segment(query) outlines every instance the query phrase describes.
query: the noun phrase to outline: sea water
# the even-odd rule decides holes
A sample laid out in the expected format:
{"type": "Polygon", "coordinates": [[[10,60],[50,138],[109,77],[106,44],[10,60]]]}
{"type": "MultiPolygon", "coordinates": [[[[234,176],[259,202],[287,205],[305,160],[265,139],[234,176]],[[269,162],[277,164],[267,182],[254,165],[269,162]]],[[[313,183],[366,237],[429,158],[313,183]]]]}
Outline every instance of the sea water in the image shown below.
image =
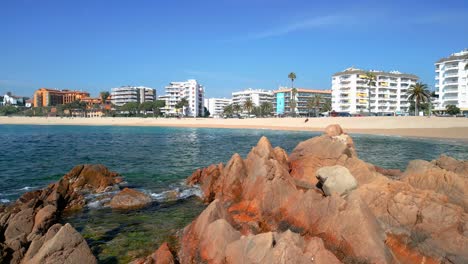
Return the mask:
{"type": "MultiPolygon", "coordinates": [[[[244,157],[262,136],[267,136],[274,146],[280,146],[290,153],[299,142],[321,134],[310,132],[234,129],[99,126],[43,126],[21,125],[0,125],[0,204],[13,201],[25,192],[44,187],[57,180],[76,165],[86,163],[100,163],[124,176],[130,187],[138,189],[151,195],[155,201],[153,205],[144,209],[126,212],[116,211],[102,206],[98,199],[90,198],[88,206],[80,212],[64,216],[64,222],[70,222],[87,240],[91,248],[101,263],[124,263],[132,259],[150,254],[162,241],[175,241],[178,231],[193,220],[205,207],[195,196],[198,190],[184,186],[184,181],[194,170],[214,163],[227,162],[236,151],[244,157]],[[178,199],[167,199],[166,194],[176,191],[178,199]]],[[[458,159],[468,159],[468,145],[465,141],[361,135],[352,135],[359,157],[368,162],[386,168],[395,168],[404,170],[410,160],[415,159],[432,160],[444,153],[458,159]]]]}

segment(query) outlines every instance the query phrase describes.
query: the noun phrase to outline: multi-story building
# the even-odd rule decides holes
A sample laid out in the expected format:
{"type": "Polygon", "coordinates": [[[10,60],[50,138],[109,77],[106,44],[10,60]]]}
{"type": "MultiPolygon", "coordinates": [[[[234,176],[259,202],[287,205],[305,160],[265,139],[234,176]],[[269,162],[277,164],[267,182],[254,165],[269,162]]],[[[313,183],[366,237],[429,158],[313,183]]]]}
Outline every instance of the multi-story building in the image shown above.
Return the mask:
{"type": "Polygon", "coordinates": [[[159,97],[160,100],[165,100],[166,105],[161,111],[167,115],[179,115],[181,110],[186,116],[191,116],[195,117],[204,115],[204,110],[203,106],[204,100],[204,87],[195,80],[191,79],[184,82],[172,82],[167,86],[165,88],[165,95],[159,97]],[[177,109],[176,106],[184,97],[188,102],[188,107],[184,107],[183,109],[177,109]]]}
{"type": "Polygon", "coordinates": [[[117,88],[111,88],[111,101],[113,105],[121,106],[127,103],[132,102],[141,103],[149,101],[154,101],[156,98],[156,90],[152,88],[141,86],[124,86],[117,88]]]}
{"type": "Polygon", "coordinates": [[[204,105],[208,110],[210,112],[210,116],[213,117],[219,117],[223,115],[224,109],[227,106],[232,103],[232,99],[222,98],[208,98],[204,100],[204,105]]]}
{"type": "Polygon", "coordinates": [[[445,110],[447,105],[455,105],[460,108],[464,113],[468,112],[468,71],[467,67],[468,63],[468,48],[460,52],[455,53],[448,57],[440,59],[435,63],[436,81],[435,87],[436,89],[436,94],[439,96],[438,105],[434,110],[445,110]]]}
{"type": "Polygon", "coordinates": [[[353,68],[349,68],[345,70],[337,73],[332,76],[332,107],[333,111],[354,113],[369,112],[369,99],[370,101],[370,112],[377,114],[407,114],[409,110],[410,104],[407,93],[409,87],[417,82],[418,76],[411,74],[407,74],[396,71],[386,72],[373,70],[369,71],[353,68]],[[372,72],[376,77],[375,86],[368,86],[366,76],[366,72],[372,72]]]}
{"type": "Polygon", "coordinates": [[[296,88],[297,92],[294,97],[295,99],[296,105],[294,109],[291,106],[291,98],[293,98],[293,88],[281,87],[279,89],[274,91],[274,96],[273,105],[275,114],[280,115],[289,114],[293,113],[300,115],[308,115],[310,110],[308,106],[308,100],[318,95],[321,99],[322,104],[325,103],[325,100],[331,100],[331,90],[312,89],[300,88],[296,88]]]}
{"type": "Polygon", "coordinates": [[[77,100],[81,100],[83,98],[91,96],[88,92],[65,90],[51,89],[45,88],[41,88],[36,90],[33,97],[33,106],[36,107],[55,106],[57,105],[70,103],[77,100]]]}
{"type": "Polygon", "coordinates": [[[232,93],[232,102],[233,104],[237,104],[241,106],[243,106],[245,102],[249,99],[251,100],[254,106],[260,106],[262,103],[267,102],[272,103],[273,101],[273,92],[269,90],[258,89],[254,89],[250,88],[241,91],[235,92],[232,93]]]}

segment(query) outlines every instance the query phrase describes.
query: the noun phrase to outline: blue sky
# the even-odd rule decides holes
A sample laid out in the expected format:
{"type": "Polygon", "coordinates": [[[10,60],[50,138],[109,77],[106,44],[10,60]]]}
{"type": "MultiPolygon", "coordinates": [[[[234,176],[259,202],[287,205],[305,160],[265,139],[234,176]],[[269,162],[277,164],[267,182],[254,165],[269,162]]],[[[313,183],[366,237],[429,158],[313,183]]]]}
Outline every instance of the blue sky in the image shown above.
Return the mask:
{"type": "Polygon", "coordinates": [[[95,96],[100,91],[123,85],[143,85],[157,88],[159,95],[168,82],[195,78],[205,85],[208,97],[229,97],[232,91],[250,87],[254,88],[275,89],[280,85],[289,85],[287,74],[293,70],[297,76],[296,84],[300,87],[325,89],[330,87],[332,74],[351,66],[367,69],[394,70],[416,74],[430,87],[434,87],[434,61],[468,47],[468,0],[452,1],[290,1],[269,0],[167,1],[102,1],[0,0],[0,94],[11,91],[19,95],[31,96],[35,89],[42,87],[86,90],[95,96]]]}

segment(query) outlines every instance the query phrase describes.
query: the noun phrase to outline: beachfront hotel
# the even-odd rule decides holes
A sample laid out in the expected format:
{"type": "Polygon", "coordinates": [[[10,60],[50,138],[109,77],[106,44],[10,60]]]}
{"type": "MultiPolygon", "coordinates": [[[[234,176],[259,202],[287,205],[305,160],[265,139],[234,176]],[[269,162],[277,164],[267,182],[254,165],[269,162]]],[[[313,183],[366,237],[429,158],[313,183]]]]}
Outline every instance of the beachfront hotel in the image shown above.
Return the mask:
{"type": "Polygon", "coordinates": [[[88,92],[65,90],[52,89],[44,88],[40,88],[34,92],[33,101],[33,106],[38,107],[55,106],[57,105],[70,103],[90,96],[88,92]]]}
{"type": "Polygon", "coordinates": [[[208,110],[210,112],[210,116],[213,117],[219,117],[223,116],[224,108],[232,103],[232,99],[222,98],[206,98],[208,99],[204,99],[204,105],[208,110]]]}
{"type": "Polygon", "coordinates": [[[274,96],[273,105],[276,115],[281,115],[293,113],[304,116],[309,115],[308,100],[313,98],[318,95],[322,98],[321,103],[325,103],[325,100],[330,99],[332,94],[331,90],[310,89],[302,88],[296,88],[297,92],[295,95],[296,107],[292,110],[291,103],[291,99],[293,96],[292,88],[280,87],[279,89],[274,91],[274,96]]]}
{"type": "Polygon", "coordinates": [[[370,70],[376,77],[375,86],[368,87],[366,76],[367,71],[355,68],[349,68],[341,72],[335,73],[332,77],[332,110],[339,112],[346,112],[354,114],[369,111],[369,97],[370,99],[370,109],[372,113],[379,114],[389,114],[404,115],[408,113],[410,104],[408,100],[407,92],[410,86],[416,83],[419,79],[417,75],[403,73],[396,71],[387,72],[370,70]],[[370,90],[370,98],[367,92],[370,90]]]}
{"type": "Polygon", "coordinates": [[[161,111],[167,115],[178,115],[179,113],[176,107],[177,103],[183,98],[184,98],[188,101],[189,105],[183,110],[186,115],[195,117],[199,116],[203,116],[204,112],[203,104],[204,102],[204,87],[195,80],[191,79],[184,82],[172,82],[167,86],[165,88],[165,95],[160,96],[159,99],[165,101],[166,105],[161,111]]]}
{"type": "Polygon", "coordinates": [[[251,100],[254,106],[260,106],[262,103],[267,102],[271,103],[273,100],[273,92],[269,90],[258,89],[254,89],[251,88],[236,92],[232,92],[232,103],[235,104],[239,105],[243,107],[244,103],[249,99],[251,100]]]}
{"type": "Polygon", "coordinates": [[[142,86],[124,86],[117,88],[111,88],[111,103],[117,106],[121,106],[127,103],[132,102],[141,103],[149,101],[154,101],[156,98],[156,90],[153,88],[142,86]]]}
{"type": "Polygon", "coordinates": [[[468,64],[468,48],[460,52],[452,54],[448,57],[438,60],[435,64],[435,78],[436,82],[435,86],[438,97],[438,104],[435,110],[445,110],[447,105],[456,105],[463,112],[468,112],[468,69],[465,69],[468,64]]]}

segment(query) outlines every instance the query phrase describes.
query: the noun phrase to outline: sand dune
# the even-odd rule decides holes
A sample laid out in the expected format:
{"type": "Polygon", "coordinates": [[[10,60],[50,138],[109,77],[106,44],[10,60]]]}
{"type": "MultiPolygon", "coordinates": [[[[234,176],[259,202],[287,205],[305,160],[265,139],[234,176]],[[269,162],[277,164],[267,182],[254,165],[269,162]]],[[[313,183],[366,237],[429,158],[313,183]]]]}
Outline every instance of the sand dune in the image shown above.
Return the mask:
{"type": "Polygon", "coordinates": [[[305,123],[305,118],[267,118],[233,119],[191,118],[184,118],[180,119],[170,118],[113,118],[109,117],[99,118],[73,118],[47,117],[0,117],[0,124],[61,125],[93,125],[98,126],[102,125],[109,126],[154,126],[187,127],[226,128],[238,128],[261,129],[317,131],[322,131],[328,124],[339,124],[350,133],[355,133],[389,135],[435,138],[460,139],[468,140],[468,118],[436,117],[343,117],[309,118],[309,122],[305,123]]]}

